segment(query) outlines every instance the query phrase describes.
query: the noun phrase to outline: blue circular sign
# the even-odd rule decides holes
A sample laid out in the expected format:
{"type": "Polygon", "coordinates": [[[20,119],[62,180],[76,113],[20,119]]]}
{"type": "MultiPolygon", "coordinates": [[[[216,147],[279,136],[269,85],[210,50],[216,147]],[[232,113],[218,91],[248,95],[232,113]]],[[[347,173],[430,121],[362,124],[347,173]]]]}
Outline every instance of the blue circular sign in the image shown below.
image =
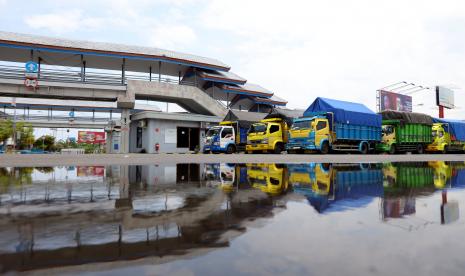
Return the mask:
{"type": "Polygon", "coordinates": [[[38,72],[38,63],[31,61],[27,61],[29,62],[26,62],[25,66],[26,72],[30,73],[34,73],[38,72]]]}

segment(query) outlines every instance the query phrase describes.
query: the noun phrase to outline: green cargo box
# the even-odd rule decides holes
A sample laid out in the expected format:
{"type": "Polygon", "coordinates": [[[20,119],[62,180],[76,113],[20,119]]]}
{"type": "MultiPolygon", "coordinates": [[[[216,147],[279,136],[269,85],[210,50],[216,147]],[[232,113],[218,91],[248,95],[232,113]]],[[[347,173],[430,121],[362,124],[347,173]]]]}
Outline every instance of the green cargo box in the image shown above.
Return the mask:
{"type": "Polygon", "coordinates": [[[392,126],[395,133],[395,141],[390,141],[389,143],[383,142],[377,145],[377,151],[392,152],[391,148],[394,148],[394,151],[408,151],[423,152],[424,148],[428,145],[432,143],[433,139],[432,134],[432,125],[427,124],[411,123],[405,123],[400,120],[382,120],[383,127],[388,125],[392,126]]]}

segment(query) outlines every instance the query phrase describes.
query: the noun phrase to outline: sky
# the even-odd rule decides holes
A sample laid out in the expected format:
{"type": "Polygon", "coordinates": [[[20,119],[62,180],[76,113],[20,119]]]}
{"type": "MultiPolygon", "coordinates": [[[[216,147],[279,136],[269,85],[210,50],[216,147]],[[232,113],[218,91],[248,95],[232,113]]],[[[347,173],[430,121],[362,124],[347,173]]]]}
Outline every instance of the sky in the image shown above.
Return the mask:
{"type": "MultiPolygon", "coordinates": [[[[34,1],[0,0],[0,30],[66,38],[158,47],[215,58],[231,66],[231,71],[270,90],[289,101],[288,108],[306,108],[319,96],[365,103],[371,109],[376,110],[376,90],[393,83],[405,81],[424,86],[442,85],[455,90],[455,110],[446,110],[446,118],[465,118],[464,76],[465,60],[465,1],[398,0],[384,1],[363,0],[359,1],[276,1],[150,0],[97,0],[66,1],[50,0],[34,1]]],[[[412,94],[414,111],[437,115],[434,92],[428,90],[412,94]]]]}

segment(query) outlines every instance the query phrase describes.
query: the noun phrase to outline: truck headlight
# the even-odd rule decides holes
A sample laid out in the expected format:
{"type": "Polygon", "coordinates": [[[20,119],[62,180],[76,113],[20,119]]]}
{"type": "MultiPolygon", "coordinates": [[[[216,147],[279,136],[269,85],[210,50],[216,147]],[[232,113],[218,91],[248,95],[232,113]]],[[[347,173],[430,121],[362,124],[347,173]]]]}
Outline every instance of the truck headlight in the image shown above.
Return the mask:
{"type": "Polygon", "coordinates": [[[261,142],[263,144],[268,144],[268,138],[264,138],[261,142]]]}
{"type": "Polygon", "coordinates": [[[219,142],[214,142],[213,144],[217,146],[221,145],[220,144],[219,142]]]}

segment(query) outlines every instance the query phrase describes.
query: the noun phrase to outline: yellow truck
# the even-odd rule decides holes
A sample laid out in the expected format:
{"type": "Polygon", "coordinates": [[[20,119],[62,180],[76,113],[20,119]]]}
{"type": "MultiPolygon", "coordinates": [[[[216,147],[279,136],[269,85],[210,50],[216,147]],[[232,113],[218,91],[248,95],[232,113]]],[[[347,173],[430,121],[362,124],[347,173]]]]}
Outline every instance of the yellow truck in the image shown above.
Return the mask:
{"type": "Polygon", "coordinates": [[[269,152],[278,154],[285,150],[285,146],[287,142],[287,138],[288,124],[283,118],[267,118],[269,119],[264,119],[257,123],[252,124],[247,135],[247,139],[246,152],[251,153],[263,152],[264,153],[269,152]]]}
{"type": "Polygon", "coordinates": [[[429,152],[439,152],[443,153],[454,152],[461,152],[465,151],[465,121],[448,120],[444,119],[439,119],[433,118],[434,123],[432,129],[433,142],[427,146],[426,151],[429,152]]]}
{"type": "Polygon", "coordinates": [[[254,188],[259,189],[264,192],[272,196],[276,196],[281,194],[288,190],[288,171],[286,165],[274,164],[247,164],[247,178],[250,185],[254,188]]]}

